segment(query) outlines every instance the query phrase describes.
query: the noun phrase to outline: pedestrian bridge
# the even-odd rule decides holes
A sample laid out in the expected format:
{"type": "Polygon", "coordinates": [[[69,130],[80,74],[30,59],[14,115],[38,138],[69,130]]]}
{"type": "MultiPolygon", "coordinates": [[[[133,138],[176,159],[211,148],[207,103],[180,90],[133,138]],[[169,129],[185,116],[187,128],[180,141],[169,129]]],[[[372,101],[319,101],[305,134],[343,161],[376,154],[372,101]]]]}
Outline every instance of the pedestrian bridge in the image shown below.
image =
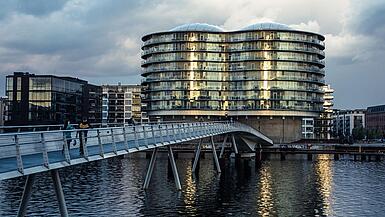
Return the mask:
{"type": "Polygon", "coordinates": [[[211,145],[217,171],[220,173],[220,169],[213,136],[223,135],[224,139],[222,143],[220,157],[222,156],[227,139],[231,138],[232,147],[237,154],[239,150],[248,151],[254,151],[255,145],[273,145],[272,140],[248,125],[235,122],[197,122],[177,123],[160,123],[136,125],[126,125],[119,127],[96,128],[88,129],[87,137],[82,136],[76,138],[76,134],[80,134],[84,132],[77,130],[66,131],[71,133],[73,140],[78,142],[74,147],[72,142],[69,150],[67,146],[67,139],[64,135],[65,130],[59,130],[32,132],[4,133],[0,135],[0,180],[8,179],[23,176],[28,176],[19,210],[18,216],[24,216],[34,180],[34,174],[47,171],[51,171],[56,193],[59,203],[60,212],[62,216],[67,216],[64,196],[61,187],[58,169],[74,165],[125,155],[130,153],[152,149],[153,151],[143,188],[148,188],[156,158],[157,148],[167,146],[177,189],[181,189],[171,145],[199,140],[196,144],[193,170],[195,170],[201,148],[202,139],[210,138],[211,145]],[[84,154],[80,154],[79,147],[83,143],[84,154]]]}

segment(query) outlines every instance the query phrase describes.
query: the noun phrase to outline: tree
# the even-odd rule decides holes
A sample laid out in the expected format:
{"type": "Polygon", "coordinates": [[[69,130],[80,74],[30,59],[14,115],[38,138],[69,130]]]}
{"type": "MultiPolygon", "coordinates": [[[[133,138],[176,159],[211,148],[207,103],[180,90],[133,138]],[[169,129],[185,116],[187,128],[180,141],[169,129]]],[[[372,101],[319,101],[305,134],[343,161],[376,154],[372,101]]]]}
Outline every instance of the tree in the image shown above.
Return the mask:
{"type": "Polygon", "coordinates": [[[352,136],[354,140],[363,140],[365,137],[365,129],[362,127],[357,127],[353,129],[352,132],[352,136]]]}

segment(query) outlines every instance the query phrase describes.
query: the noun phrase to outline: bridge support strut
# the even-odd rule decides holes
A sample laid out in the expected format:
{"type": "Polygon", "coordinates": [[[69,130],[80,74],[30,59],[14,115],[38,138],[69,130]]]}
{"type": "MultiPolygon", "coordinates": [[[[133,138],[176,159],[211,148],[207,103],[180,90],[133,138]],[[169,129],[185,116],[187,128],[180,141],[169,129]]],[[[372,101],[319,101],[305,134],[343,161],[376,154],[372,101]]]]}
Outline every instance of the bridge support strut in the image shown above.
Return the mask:
{"type": "Polygon", "coordinates": [[[221,172],[220,164],[219,163],[217,154],[214,142],[213,136],[210,137],[211,141],[213,156],[215,164],[216,169],[218,173],[222,173],[221,172]]]}
{"type": "Polygon", "coordinates": [[[143,189],[148,189],[149,185],[152,175],[155,163],[157,152],[158,148],[154,148],[151,158],[150,163],[148,167],[146,175],[145,180],[143,187],[143,189]]]}
{"type": "Polygon", "coordinates": [[[177,190],[181,191],[181,186],[179,177],[175,161],[172,149],[170,145],[166,147],[169,149],[168,150],[168,154],[171,165],[172,171],[174,176],[174,180],[176,185],[177,190]]]}
{"type": "Polygon", "coordinates": [[[63,217],[68,217],[68,213],[65,201],[63,190],[62,188],[60,179],[59,174],[57,170],[52,170],[51,172],[51,176],[53,180],[53,183],[55,191],[56,196],[59,204],[60,214],[63,217]]]}
{"type": "Polygon", "coordinates": [[[17,216],[20,217],[24,217],[26,214],[28,203],[31,197],[33,184],[34,184],[35,176],[35,174],[30,174],[29,176],[28,174],[26,181],[23,193],[18,212],[17,216]]]}
{"type": "Polygon", "coordinates": [[[200,139],[198,144],[196,145],[195,150],[194,163],[193,161],[192,172],[194,173],[196,170],[198,163],[200,159],[201,148],[202,140],[203,139],[200,139]]]}
{"type": "Polygon", "coordinates": [[[221,151],[219,157],[219,158],[223,158],[225,148],[225,144],[226,144],[228,138],[228,134],[226,134],[223,142],[221,147],[221,151]]]}
{"type": "MultiPolygon", "coordinates": [[[[60,215],[63,217],[68,217],[68,213],[65,201],[63,190],[61,184],[59,174],[57,169],[50,171],[56,196],[58,201],[60,211],[60,215]]],[[[30,200],[32,192],[32,188],[35,180],[35,174],[30,174],[29,176],[28,174],[22,197],[17,216],[20,217],[24,217],[26,214],[29,200],[30,200]]]]}
{"type": "Polygon", "coordinates": [[[235,154],[238,154],[238,150],[234,135],[234,134],[231,135],[232,139],[232,144],[234,151],[235,154]]]}

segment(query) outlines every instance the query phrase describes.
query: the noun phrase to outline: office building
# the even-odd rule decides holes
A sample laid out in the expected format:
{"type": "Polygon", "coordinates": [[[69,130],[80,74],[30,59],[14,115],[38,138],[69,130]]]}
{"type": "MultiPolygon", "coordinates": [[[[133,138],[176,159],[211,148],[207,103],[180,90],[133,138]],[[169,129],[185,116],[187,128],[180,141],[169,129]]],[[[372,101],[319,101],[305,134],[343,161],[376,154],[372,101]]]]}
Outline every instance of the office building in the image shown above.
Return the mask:
{"type": "Polygon", "coordinates": [[[364,128],[366,127],[365,116],[366,110],[364,109],[357,109],[353,110],[337,110],[333,111],[333,135],[337,138],[344,138],[352,136],[352,132],[354,128],[364,128]]]}
{"type": "Polygon", "coordinates": [[[100,106],[101,102],[100,87],[88,84],[88,82],[77,78],[67,77],[62,77],[50,75],[37,75],[26,72],[16,72],[12,75],[6,76],[6,83],[7,109],[6,113],[7,117],[6,125],[11,125],[62,124],[65,120],[69,120],[73,122],[78,122],[84,117],[91,117],[91,122],[100,122],[101,113],[100,106]]]}
{"type": "Polygon", "coordinates": [[[141,85],[123,85],[120,83],[116,85],[102,85],[103,92],[102,123],[130,123],[133,121],[139,123],[143,121],[143,118],[146,118],[145,114],[142,110],[141,93],[141,85]]]}
{"type": "Polygon", "coordinates": [[[274,23],[257,23],[236,31],[227,31],[219,27],[207,24],[188,24],[176,27],[168,31],[159,32],[146,35],[142,38],[143,44],[142,49],[143,87],[144,101],[147,105],[147,112],[151,119],[172,120],[220,120],[231,119],[246,123],[256,128],[277,142],[287,143],[299,140],[309,133],[303,133],[303,121],[308,122],[310,118],[319,118],[324,109],[324,51],[324,36],[310,32],[296,30],[282,24],[274,23]]]}
{"type": "Polygon", "coordinates": [[[7,108],[7,97],[0,97],[0,126],[4,126],[5,121],[8,119],[6,114],[7,108]]]}
{"type": "Polygon", "coordinates": [[[385,135],[385,105],[379,105],[377,106],[371,106],[367,108],[366,115],[366,128],[369,130],[374,131],[378,131],[381,135],[385,135]]]}

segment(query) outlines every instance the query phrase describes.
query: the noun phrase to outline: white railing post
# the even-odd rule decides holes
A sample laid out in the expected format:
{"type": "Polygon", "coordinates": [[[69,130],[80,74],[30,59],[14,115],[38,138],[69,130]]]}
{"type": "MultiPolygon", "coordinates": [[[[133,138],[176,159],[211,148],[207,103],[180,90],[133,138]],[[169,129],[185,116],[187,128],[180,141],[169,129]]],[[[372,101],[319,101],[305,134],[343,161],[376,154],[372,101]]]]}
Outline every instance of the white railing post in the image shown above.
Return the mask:
{"type": "Polygon", "coordinates": [[[81,138],[82,141],[79,143],[81,143],[83,147],[79,147],[83,149],[83,154],[84,158],[88,161],[89,160],[88,157],[89,157],[88,152],[86,141],[85,137],[86,133],[83,131],[78,132],[82,135],[81,138]]]}
{"type": "Polygon", "coordinates": [[[137,149],[139,149],[139,145],[137,131],[135,126],[133,126],[134,137],[135,141],[135,145],[137,149]]]}
{"type": "Polygon", "coordinates": [[[156,143],[156,138],[154,128],[152,124],[151,126],[151,131],[152,135],[153,145],[156,145],[157,141],[156,143]]]}
{"type": "Polygon", "coordinates": [[[46,143],[44,135],[44,133],[41,133],[41,139],[42,149],[44,162],[44,166],[49,169],[49,163],[48,154],[47,150],[46,143]]]}
{"type": "Polygon", "coordinates": [[[171,142],[171,138],[169,130],[168,124],[165,124],[167,137],[169,142],[170,144],[171,142]]]}
{"type": "Polygon", "coordinates": [[[123,129],[123,130],[124,144],[125,142],[126,151],[129,152],[129,148],[126,132],[126,128],[124,125],[122,129],[123,129]]]}
{"type": "Polygon", "coordinates": [[[187,140],[189,136],[188,131],[188,127],[185,126],[189,124],[185,123],[184,123],[183,122],[182,127],[184,134],[186,140],[187,140]]]}
{"type": "Polygon", "coordinates": [[[162,132],[162,128],[160,124],[158,126],[160,138],[161,138],[161,143],[164,144],[164,140],[162,132]]]}
{"type": "Polygon", "coordinates": [[[21,154],[20,147],[17,135],[16,134],[14,139],[15,141],[16,155],[17,161],[18,171],[22,174],[24,174],[23,165],[21,154]]]}
{"type": "Polygon", "coordinates": [[[147,137],[146,133],[147,135],[146,130],[144,125],[143,128],[143,132],[145,144],[145,145],[148,149],[148,141],[147,137]]]}
{"type": "Polygon", "coordinates": [[[111,137],[112,141],[113,149],[114,154],[117,155],[117,149],[115,140],[115,136],[114,133],[113,128],[111,128],[111,137]]]}
{"type": "Polygon", "coordinates": [[[182,136],[180,124],[177,124],[179,137],[181,141],[183,138],[183,134],[182,136]]]}
{"type": "Polygon", "coordinates": [[[99,149],[99,155],[104,158],[104,150],[103,145],[101,141],[100,131],[101,130],[97,129],[97,134],[99,149]]]}
{"type": "Polygon", "coordinates": [[[190,133],[190,138],[192,139],[194,136],[194,123],[190,123],[189,125],[190,133]]]}
{"type": "Polygon", "coordinates": [[[71,163],[70,160],[70,155],[68,146],[67,141],[67,139],[65,135],[63,133],[63,148],[66,161],[66,162],[70,164],[71,163]]]}
{"type": "Polygon", "coordinates": [[[176,132],[175,131],[174,124],[172,124],[172,129],[173,133],[174,141],[177,141],[176,132]]]}

